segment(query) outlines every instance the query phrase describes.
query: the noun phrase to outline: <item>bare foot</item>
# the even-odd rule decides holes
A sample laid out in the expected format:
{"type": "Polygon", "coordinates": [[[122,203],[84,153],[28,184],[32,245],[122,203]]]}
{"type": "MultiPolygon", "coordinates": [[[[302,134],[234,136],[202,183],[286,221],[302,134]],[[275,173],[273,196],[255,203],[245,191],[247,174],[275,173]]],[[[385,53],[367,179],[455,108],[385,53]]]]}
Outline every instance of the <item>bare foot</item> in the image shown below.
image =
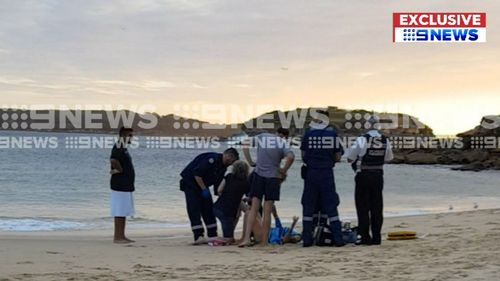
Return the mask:
{"type": "Polygon", "coordinates": [[[242,241],[239,245],[238,243],[238,247],[241,248],[251,247],[252,245],[253,244],[249,241],[242,241]]]}

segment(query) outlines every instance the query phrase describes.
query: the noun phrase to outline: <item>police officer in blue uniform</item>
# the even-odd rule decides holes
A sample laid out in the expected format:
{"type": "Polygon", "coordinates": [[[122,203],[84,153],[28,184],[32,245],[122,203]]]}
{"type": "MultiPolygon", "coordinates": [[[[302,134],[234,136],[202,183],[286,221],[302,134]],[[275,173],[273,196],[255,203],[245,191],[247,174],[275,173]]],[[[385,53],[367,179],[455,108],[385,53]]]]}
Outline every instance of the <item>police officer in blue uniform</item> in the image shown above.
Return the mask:
{"type": "Polygon", "coordinates": [[[330,231],[333,233],[334,245],[339,247],[345,245],[342,236],[341,224],[337,208],[340,202],[338,194],[336,192],[333,169],[335,165],[340,159],[343,153],[343,149],[338,140],[336,130],[329,125],[329,114],[327,111],[319,110],[317,119],[311,123],[311,128],[306,131],[303,137],[301,145],[302,157],[304,164],[303,170],[304,184],[304,189],[302,197],[303,213],[303,247],[309,247],[313,245],[313,216],[316,210],[317,206],[321,206],[321,213],[328,216],[330,231]]]}
{"type": "Polygon", "coordinates": [[[213,202],[209,186],[218,186],[222,180],[226,171],[226,168],[240,158],[237,150],[233,148],[229,148],[222,153],[209,152],[200,154],[185,167],[181,174],[180,188],[185,194],[188,215],[191,223],[191,226],[194,236],[195,245],[203,244],[207,242],[204,237],[204,227],[201,220],[202,217],[207,231],[208,237],[217,237],[217,225],[215,217],[213,213],[213,202]]]}
{"type": "Polygon", "coordinates": [[[373,116],[367,120],[372,129],[362,136],[358,137],[353,145],[349,150],[347,154],[348,161],[352,163],[352,167],[356,174],[355,179],[355,202],[358,219],[358,232],[361,238],[357,243],[359,245],[381,245],[381,232],[383,221],[383,196],[382,192],[384,183],[383,172],[384,163],[393,159],[393,154],[389,140],[378,131],[379,123],[379,117],[373,116]]]}

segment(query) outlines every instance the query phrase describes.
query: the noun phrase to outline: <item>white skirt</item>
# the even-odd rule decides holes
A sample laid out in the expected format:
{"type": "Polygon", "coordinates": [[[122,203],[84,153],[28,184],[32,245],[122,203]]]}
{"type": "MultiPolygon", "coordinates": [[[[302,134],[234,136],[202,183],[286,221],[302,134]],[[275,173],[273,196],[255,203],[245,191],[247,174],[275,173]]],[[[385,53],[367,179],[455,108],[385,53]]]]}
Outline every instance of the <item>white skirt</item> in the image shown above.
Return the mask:
{"type": "Polygon", "coordinates": [[[135,212],[133,194],[132,192],[124,192],[116,191],[112,190],[110,196],[110,208],[112,217],[125,217],[134,216],[135,212]]]}

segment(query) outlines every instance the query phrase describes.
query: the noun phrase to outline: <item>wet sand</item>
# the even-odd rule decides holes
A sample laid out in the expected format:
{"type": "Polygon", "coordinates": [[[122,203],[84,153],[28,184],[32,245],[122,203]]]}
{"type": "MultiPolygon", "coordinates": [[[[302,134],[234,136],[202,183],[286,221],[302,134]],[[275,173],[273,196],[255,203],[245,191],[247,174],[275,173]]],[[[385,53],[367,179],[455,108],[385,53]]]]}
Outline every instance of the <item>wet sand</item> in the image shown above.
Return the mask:
{"type": "Polygon", "coordinates": [[[410,241],[383,241],[383,246],[348,246],[341,248],[314,247],[305,249],[297,245],[273,246],[266,248],[257,247],[242,249],[232,246],[220,247],[190,246],[191,238],[185,230],[154,230],[132,231],[129,235],[139,242],[129,245],[114,245],[108,231],[82,231],[35,233],[0,233],[0,281],[13,280],[202,280],[436,280],[497,280],[500,275],[500,210],[479,210],[481,211],[394,218],[386,219],[383,232],[399,230],[415,230],[422,238],[410,241]]]}

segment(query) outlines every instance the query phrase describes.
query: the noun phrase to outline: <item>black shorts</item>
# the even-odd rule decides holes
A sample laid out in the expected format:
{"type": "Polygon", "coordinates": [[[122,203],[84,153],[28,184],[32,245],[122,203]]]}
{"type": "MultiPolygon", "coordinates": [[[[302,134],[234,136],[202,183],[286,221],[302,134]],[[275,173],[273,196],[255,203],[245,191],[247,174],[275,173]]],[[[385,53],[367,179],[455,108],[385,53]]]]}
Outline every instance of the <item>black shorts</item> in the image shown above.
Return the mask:
{"type": "Polygon", "coordinates": [[[270,178],[262,177],[255,173],[253,173],[251,183],[251,190],[249,194],[249,198],[257,198],[260,200],[264,199],[266,201],[280,201],[280,190],[281,180],[278,178],[270,178]]]}

